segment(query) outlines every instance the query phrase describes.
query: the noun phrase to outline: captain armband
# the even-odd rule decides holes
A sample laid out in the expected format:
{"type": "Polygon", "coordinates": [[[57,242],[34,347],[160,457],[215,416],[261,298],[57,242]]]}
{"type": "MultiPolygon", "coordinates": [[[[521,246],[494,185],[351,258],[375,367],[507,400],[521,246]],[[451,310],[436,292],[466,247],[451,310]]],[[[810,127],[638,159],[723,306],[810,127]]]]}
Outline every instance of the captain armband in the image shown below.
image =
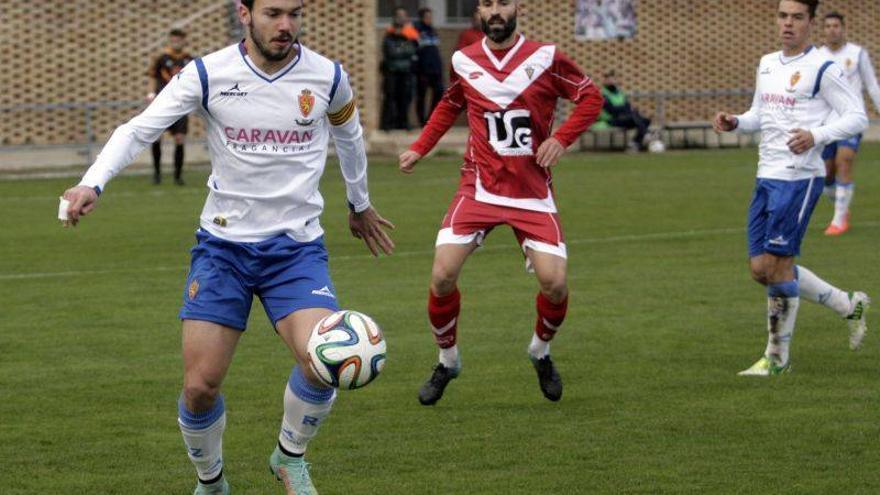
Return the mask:
{"type": "Polygon", "coordinates": [[[332,126],[340,126],[346,124],[354,115],[357,108],[353,97],[349,102],[338,111],[333,113],[328,112],[328,118],[332,126]]]}

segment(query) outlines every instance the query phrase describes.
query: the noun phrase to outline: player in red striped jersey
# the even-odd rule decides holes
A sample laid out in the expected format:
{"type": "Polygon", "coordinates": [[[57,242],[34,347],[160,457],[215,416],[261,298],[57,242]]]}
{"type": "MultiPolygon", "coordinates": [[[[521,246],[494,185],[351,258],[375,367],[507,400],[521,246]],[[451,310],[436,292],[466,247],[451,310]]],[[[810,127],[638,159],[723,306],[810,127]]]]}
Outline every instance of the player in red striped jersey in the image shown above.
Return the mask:
{"type": "Polygon", "coordinates": [[[400,169],[411,174],[416,163],[435,146],[466,107],[470,133],[459,187],[438,234],[428,302],[428,310],[436,344],[440,349],[439,362],[418,395],[421,403],[429,406],[440,399],[447,384],[460,373],[461,363],[456,343],[460,296],[456,283],[464,262],[496,225],[511,225],[526,258],[526,267],[535,272],[540,286],[536,301],[537,319],[529,351],[544,396],[554,402],[562,397],[562,381],[549,355],[549,343],[560,327],[567,311],[566,248],[554,198],[551,170],[565,151],[596,119],[604,102],[595,84],[556,45],[528,40],[517,31],[517,17],[523,10],[518,0],[480,0],[478,8],[486,38],[456,52],[452,58],[453,69],[460,77],[450,86],[418,140],[400,156],[400,169]],[[576,103],[573,111],[564,124],[553,133],[557,99],[561,97],[576,103]]]}

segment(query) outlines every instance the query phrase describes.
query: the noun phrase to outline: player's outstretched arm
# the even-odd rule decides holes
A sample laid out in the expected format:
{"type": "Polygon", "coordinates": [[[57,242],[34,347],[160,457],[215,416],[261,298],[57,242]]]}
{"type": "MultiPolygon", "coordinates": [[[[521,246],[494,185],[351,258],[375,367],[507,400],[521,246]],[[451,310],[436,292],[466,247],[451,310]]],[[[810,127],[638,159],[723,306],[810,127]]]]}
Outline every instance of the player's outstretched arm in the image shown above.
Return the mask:
{"type": "Polygon", "coordinates": [[[456,81],[447,89],[438,105],[436,106],[418,139],[410,146],[409,150],[400,156],[400,170],[404,173],[411,173],[417,161],[431,151],[446,132],[450,129],[465,106],[464,96],[460,81],[456,81]]]}
{"type": "Polygon", "coordinates": [[[158,138],[162,132],[181,117],[196,109],[201,99],[201,84],[195,67],[191,64],[175,77],[142,113],[116,129],[93,164],[88,169],[78,186],[68,189],[63,196],[68,202],[66,225],[76,226],[80,218],[94,210],[97,203],[98,191],[105,189],[106,183],[131,163],[139,153],[158,138]]]}
{"type": "Polygon", "coordinates": [[[70,226],[75,227],[78,223],[80,218],[88,214],[96,208],[99,195],[94,188],[80,185],[71,188],[65,191],[62,197],[64,201],[67,201],[67,207],[64,212],[65,220],[62,220],[64,227],[70,226]]]}
{"type": "Polygon", "coordinates": [[[382,217],[372,206],[361,212],[350,212],[349,217],[349,225],[353,236],[364,241],[373,256],[378,256],[381,249],[386,255],[392,254],[395,246],[386,229],[395,229],[394,225],[388,220],[382,217]]]}

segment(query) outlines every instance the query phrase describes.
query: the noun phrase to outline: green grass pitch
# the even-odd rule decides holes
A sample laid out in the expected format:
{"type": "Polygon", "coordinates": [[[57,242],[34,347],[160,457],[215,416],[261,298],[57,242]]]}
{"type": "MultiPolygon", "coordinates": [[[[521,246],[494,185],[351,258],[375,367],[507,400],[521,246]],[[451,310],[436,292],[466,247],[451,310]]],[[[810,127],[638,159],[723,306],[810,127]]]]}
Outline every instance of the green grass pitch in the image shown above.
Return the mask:
{"type": "MultiPolygon", "coordinates": [[[[341,177],[332,161],[322,183],[327,208],[323,218],[333,275],[342,306],[371,314],[385,329],[389,357],[383,376],[364,390],[343,393],[307,454],[316,484],[322,494],[566,494],[875,493],[880,483],[877,379],[880,341],[873,330],[859,353],[848,351],[846,324],[825,308],[803,302],[792,347],[793,373],[773,380],[737,378],[735,374],[759,357],[765,342],[765,291],[748,278],[744,226],[755,171],[756,149],[652,155],[568,155],[555,169],[561,217],[568,241],[571,295],[568,318],[552,349],[566,386],[562,402],[551,403],[542,398],[525,351],[534,323],[535,279],[527,274],[510,229],[498,228],[466,265],[460,284],[464,300],[459,332],[464,368],[437,407],[420,407],[415,395],[437,357],[424,311],[435,233],[457,184],[458,158],[433,158],[420,164],[414,177],[402,176],[390,161],[373,160],[370,176],[371,196],[380,212],[396,223],[397,254],[376,260],[348,233],[341,177]]],[[[182,369],[177,315],[199,212],[205,196],[204,172],[192,171],[186,187],[149,185],[147,177],[122,176],[109,185],[98,210],[77,229],[63,230],[55,219],[58,195],[75,180],[0,181],[0,307],[0,494],[190,494],[195,479],[175,421],[182,369]]],[[[229,421],[224,443],[227,475],[236,494],[282,493],[266,468],[280,425],[282,393],[292,360],[257,303],[225,385],[229,421]]],[[[824,198],[813,217],[800,262],[833,283],[880,297],[880,145],[867,145],[859,156],[852,231],[839,239],[822,236],[832,205],[824,198]]]]}

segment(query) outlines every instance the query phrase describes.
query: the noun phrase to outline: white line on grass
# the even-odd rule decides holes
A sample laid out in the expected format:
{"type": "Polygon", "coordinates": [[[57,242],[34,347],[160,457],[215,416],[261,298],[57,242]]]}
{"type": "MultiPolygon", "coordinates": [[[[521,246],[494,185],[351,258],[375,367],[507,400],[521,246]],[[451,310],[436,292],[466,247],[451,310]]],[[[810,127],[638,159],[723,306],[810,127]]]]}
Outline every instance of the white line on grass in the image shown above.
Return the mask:
{"type": "MultiPolygon", "coordinates": [[[[682,239],[718,235],[742,234],[746,231],[743,227],[736,228],[698,229],[683,231],[662,232],[646,234],[639,234],[577,239],[568,241],[567,245],[601,244],[640,241],[657,241],[682,239]]],[[[185,265],[167,266],[128,268],[116,268],[92,270],[77,270],[53,272],[13,273],[0,274],[0,281],[7,280],[22,280],[111,274],[116,273],[139,273],[185,271],[189,268],[185,265]]],[[[357,255],[331,256],[331,264],[340,261],[360,260],[373,258],[368,253],[357,255]]],[[[398,252],[392,256],[399,257],[405,257],[433,255],[434,248],[422,250],[398,252]]],[[[480,251],[488,251],[507,250],[511,249],[511,245],[483,246],[480,251]]],[[[860,222],[852,226],[863,228],[875,228],[880,226],[880,222],[860,222]]]]}

